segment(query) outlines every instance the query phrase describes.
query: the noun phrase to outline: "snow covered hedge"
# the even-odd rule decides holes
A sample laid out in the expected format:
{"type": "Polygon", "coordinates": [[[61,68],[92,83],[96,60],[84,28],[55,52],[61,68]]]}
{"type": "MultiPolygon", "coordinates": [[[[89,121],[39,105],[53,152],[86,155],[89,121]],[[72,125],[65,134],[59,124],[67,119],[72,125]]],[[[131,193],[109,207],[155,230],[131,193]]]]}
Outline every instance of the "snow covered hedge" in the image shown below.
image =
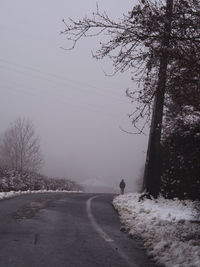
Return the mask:
{"type": "Polygon", "coordinates": [[[27,172],[29,171],[20,172],[15,170],[1,169],[0,172],[0,192],[19,191],[23,191],[32,190],[30,191],[39,190],[56,190],[77,191],[81,190],[81,186],[76,183],[73,181],[67,179],[63,179],[59,178],[59,179],[45,177],[44,175],[38,174],[34,172],[27,172]]]}
{"type": "Polygon", "coordinates": [[[196,201],[196,202],[187,200],[181,201],[177,199],[173,200],[168,200],[161,197],[155,200],[146,199],[140,202],[138,201],[140,194],[134,193],[117,196],[113,201],[113,204],[119,213],[121,221],[125,226],[125,228],[131,236],[140,238],[144,241],[144,245],[147,249],[148,254],[158,263],[163,264],[168,267],[195,267],[200,266],[200,219],[196,207],[199,207],[200,203],[196,201]]]}
{"type": "Polygon", "coordinates": [[[76,191],[60,190],[39,190],[35,191],[37,190],[32,191],[28,190],[26,191],[14,191],[4,192],[0,192],[0,200],[2,200],[12,198],[16,196],[18,196],[28,194],[32,194],[49,193],[56,193],[54,192],[59,193],[79,193],[82,191],[76,191]]]}
{"type": "Polygon", "coordinates": [[[180,199],[200,199],[200,130],[200,112],[195,111],[190,107],[185,108],[183,114],[176,116],[165,124],[165,130],[162,142],[163,162],[163,169],[161,183],[161,192],[165,197],[170,198],[178,197],[180,199]]]}

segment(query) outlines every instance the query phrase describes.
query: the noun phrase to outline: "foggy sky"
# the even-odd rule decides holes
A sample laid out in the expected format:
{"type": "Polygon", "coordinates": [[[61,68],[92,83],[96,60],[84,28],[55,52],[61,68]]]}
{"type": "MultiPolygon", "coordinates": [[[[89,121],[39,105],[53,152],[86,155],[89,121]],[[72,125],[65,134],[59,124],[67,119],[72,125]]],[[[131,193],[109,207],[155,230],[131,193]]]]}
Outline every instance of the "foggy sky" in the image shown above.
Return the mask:
{"type": "Polygon", "coordinates": [[[112,66],[108,59],[97,61],[91,57],[91,51],[95,51],[98,47],[98,38],[81,40],[73,51],[65,51],[59,47],[68,48],[70,45],[64,35],[60,35],[60,31],[65,30],[61,19],[74,18],[81,18],[95,10],[97,1],[100,9],[105,10],[113,18],[117,18],[131,9],[134,1],[110,0],[95,1],[91,0],[80,1],[76,0],[33,0],[0,0],[0,23],[1,41],[0,72],[1,86],[0,111],[1,133],[18,117],[27,117],[33,121],[35,129],[41,140],[41,147],[45,162],[42,172],[48,175],[65,177],[82,182],[86,180],[96,178],[104,184],[114,187],[118,186],[120,179],[124,178],[130,190],[135,190],[135,183],[142,175],[147,145],[147,136],[141,135],[128,135],[120,130],[119,125],[130,132],[134,130],[127,116],[135,107],[125,95],[125,89],[134,85],[131,81],[131,73],[127,72],[110,77],[105,76],[104,71],[110,75],[113,71],[112,66]]]}

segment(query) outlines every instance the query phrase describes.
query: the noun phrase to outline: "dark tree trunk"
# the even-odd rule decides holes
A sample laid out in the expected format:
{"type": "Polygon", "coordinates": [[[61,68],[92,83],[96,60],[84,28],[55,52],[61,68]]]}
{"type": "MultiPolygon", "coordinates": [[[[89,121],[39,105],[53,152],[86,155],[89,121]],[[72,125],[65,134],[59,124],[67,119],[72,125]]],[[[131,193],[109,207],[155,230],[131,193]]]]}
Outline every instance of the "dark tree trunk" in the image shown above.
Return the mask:
{"type": "Polygon", "coordinates": [[[160,59],[160,64],[158,78],[158,82],[154,101],[154,105],[151,124],[147,154],[145,167],[144,178],[144,187],[148,194],[152,195],[153,197],[157,197],[160,191],[161,171],[161,164],[162,166],[161,157],[161,149],[160,145],[162,125],[163,112],[165,92],[166,82],[167,76],[168,54],[168,49],[170,42],[171,29],[171,25],[173,10],[173,0],[166,0],[166,18],[165,31],[162,42],[162,49],[160,59]]]}

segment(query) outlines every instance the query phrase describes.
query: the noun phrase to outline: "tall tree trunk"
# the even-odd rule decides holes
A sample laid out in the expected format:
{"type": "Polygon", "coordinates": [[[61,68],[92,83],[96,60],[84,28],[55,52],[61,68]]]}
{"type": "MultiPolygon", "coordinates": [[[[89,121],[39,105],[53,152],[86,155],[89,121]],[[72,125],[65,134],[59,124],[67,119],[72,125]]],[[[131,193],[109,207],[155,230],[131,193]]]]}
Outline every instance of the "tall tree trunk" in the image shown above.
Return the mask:
{"type": "Polygon", "coordinates": [[[144,178],[144,187],[149,194],[155,197],[157,197],[160,191],[161,173],[161,167],[162,163],[161,158],[161,149],[160,145],[162,125],[163,111],[165,94],[165,90],[167,77],[168,55],[168,50],[170,42],[171,30],[171,26],[173,11],[173,0],[166,0],[166,18],[165,29],[163,39],[161,45],[162,50],[161,51],[159,72],[158,75],[158,82],[154,101],[154,105],[151,124],[147,154],[145,167],[144,178]]]}

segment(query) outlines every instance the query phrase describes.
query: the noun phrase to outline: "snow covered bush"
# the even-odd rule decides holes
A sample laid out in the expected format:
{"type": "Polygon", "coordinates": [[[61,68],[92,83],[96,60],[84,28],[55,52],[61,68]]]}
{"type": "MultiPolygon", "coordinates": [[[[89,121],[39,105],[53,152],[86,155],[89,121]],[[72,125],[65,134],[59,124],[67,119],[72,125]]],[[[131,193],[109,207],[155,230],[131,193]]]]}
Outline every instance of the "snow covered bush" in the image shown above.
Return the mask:
{"type": "Polygon", "coordinates": [[[0,169],[0,192],[18,191],[37,190],[66,190],[68,191],[81,190],[81,186],[79,185],[75,182],[67,179],[62,178],[50,178],[40,174],[33,172],[24,171],[22,172],[10,169],[0,169]]]}
{"type": "Polygon", "coordinates": [[[185,106],[181,111],[181,112],[172,117],[168,118],[168,120],[165,125],[164,131],[164,135],[162,143],[163,157],[163,170],[161,186],[161,192],[165,197],[170,198],[177,197],[181,199],[200,199],[200,111],[194,110],[194,108],[190,106],[185,106]]]}

